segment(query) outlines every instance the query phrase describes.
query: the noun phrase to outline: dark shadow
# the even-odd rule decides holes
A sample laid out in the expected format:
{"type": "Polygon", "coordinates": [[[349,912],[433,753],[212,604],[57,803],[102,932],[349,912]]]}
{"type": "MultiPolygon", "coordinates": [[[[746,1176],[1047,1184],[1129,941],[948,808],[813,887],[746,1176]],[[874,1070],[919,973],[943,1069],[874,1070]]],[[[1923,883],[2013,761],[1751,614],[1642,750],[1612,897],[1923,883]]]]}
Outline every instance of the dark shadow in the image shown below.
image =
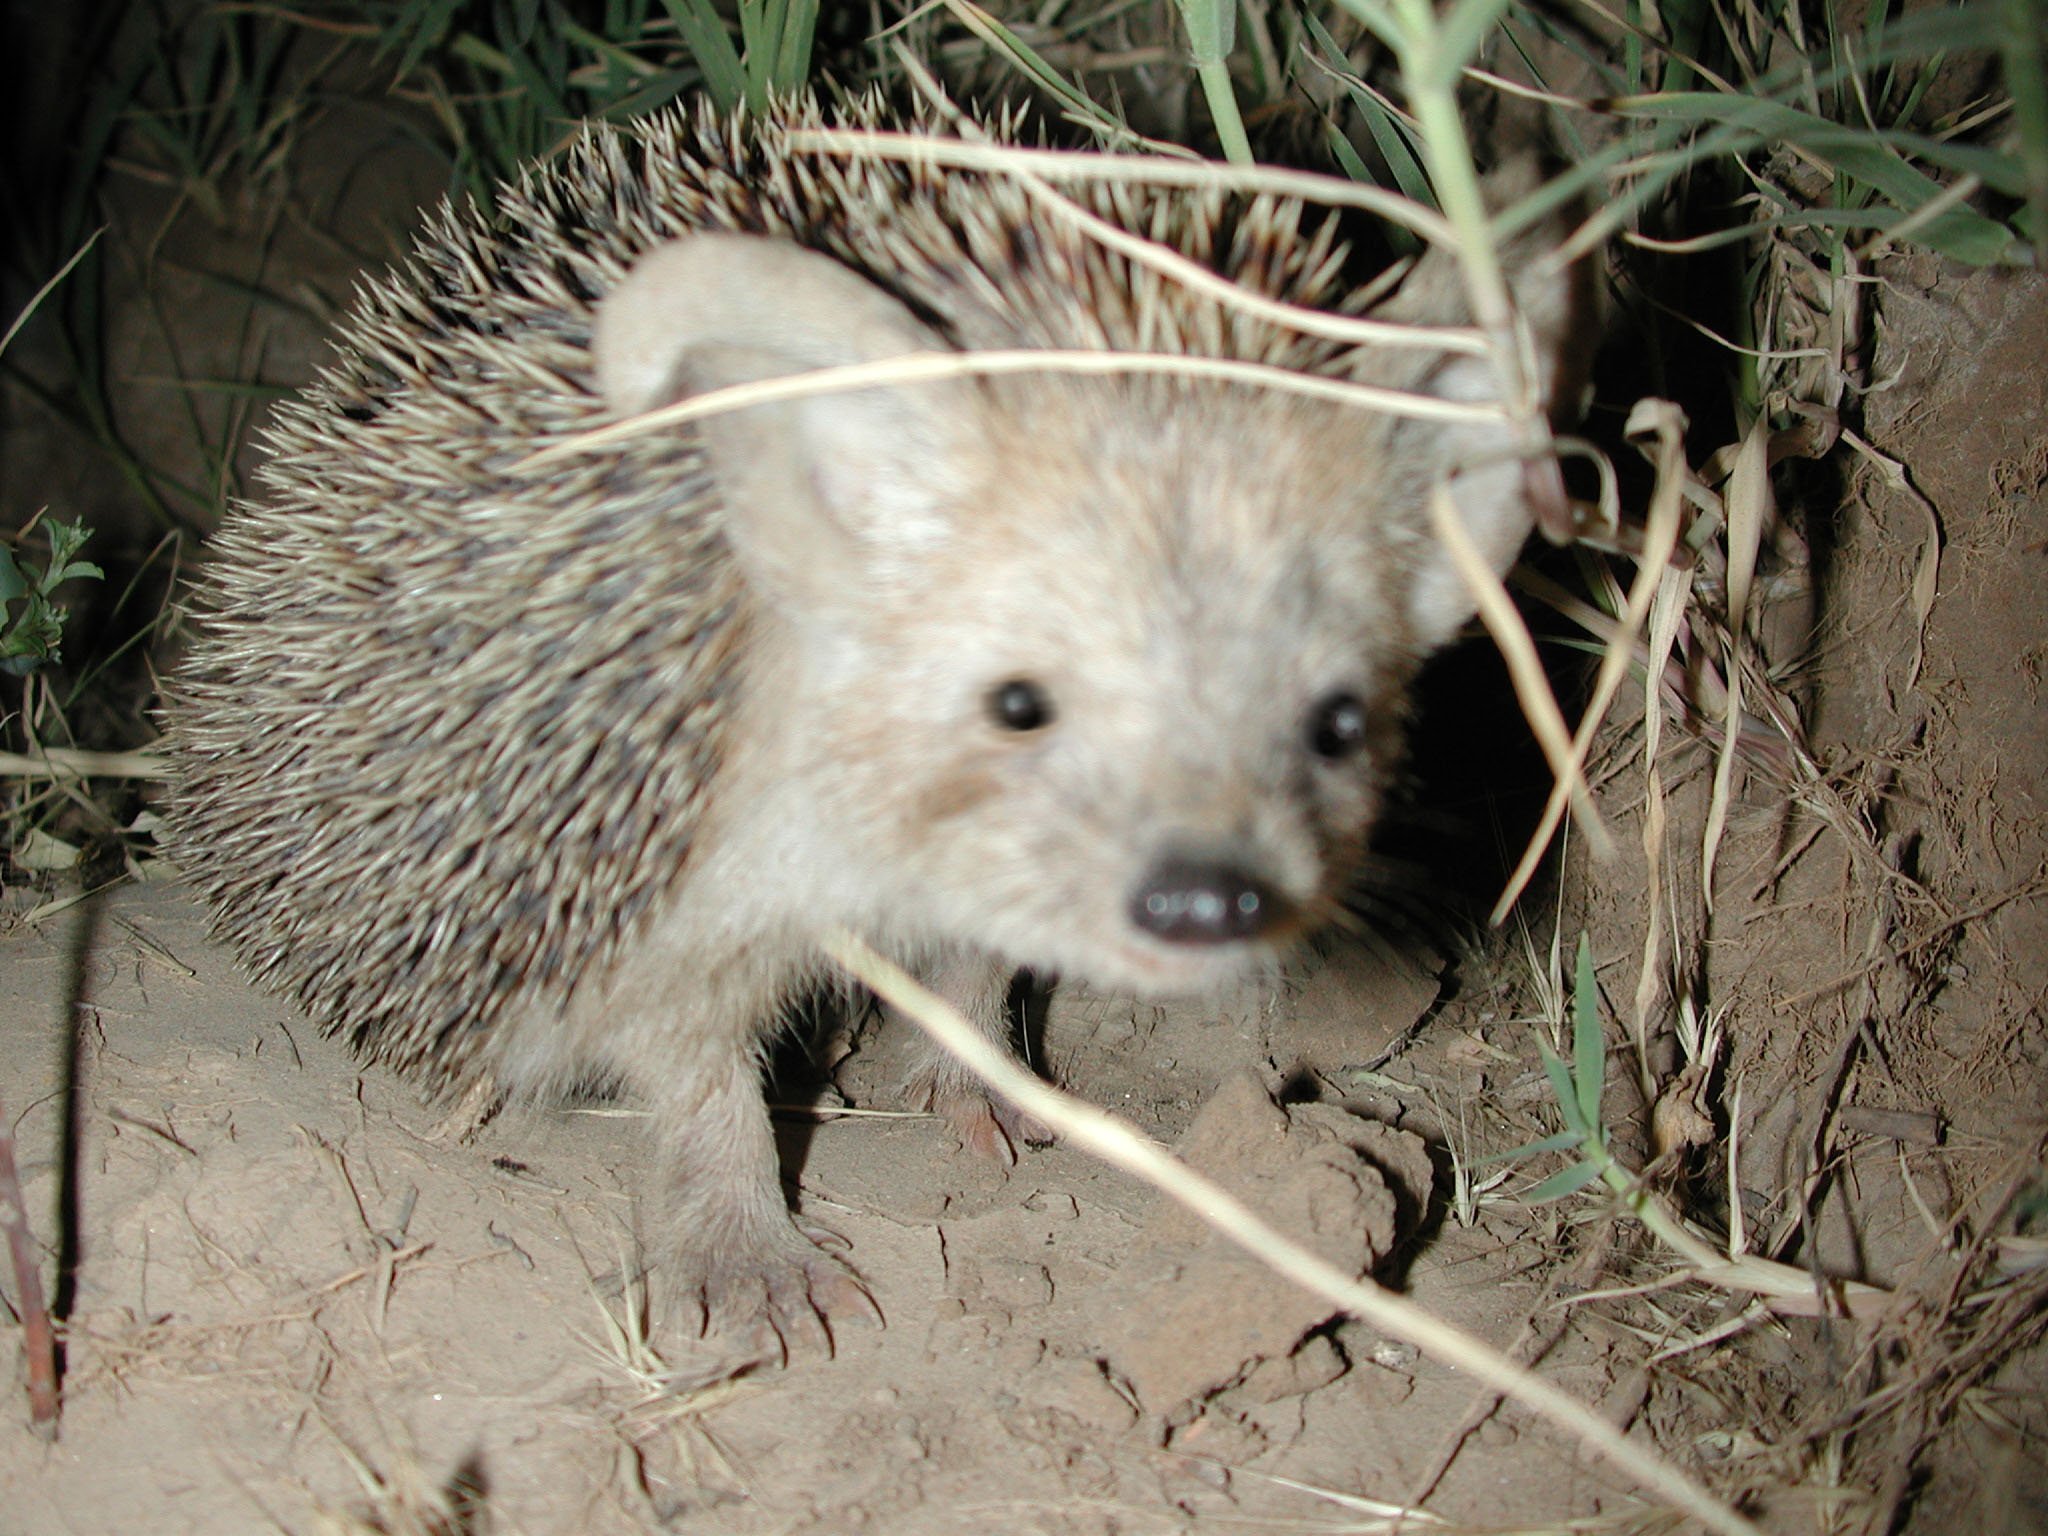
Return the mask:
{"type": "Polygon", "coordinates": [[[821,1121],[817,1110],[833,1084],[819,1048],[842,1023],[859,1023],[859,1010],[873,1007],[863,996],[850,1001],[841,989],[825,985],[787,1004],[787,1022],[772,1038],[763,1072],[763,1091],[769,1105],[783,1182],[794,1202],[799,1177],[812,1139],[821,1121]]]}
{"type": "Polygon", "coordinates": [[[448,1513],[447,1525],[439,1527],[450,1536],[483,1536],[490,1529],[489,1506],[490,1481],[480,1453],[473,1451],[456,1467],[442,1487],[441,1496],[448,1513]]]}
{"type": "Polygon", "coordinates": [[[1054,983],[1029,971],[1020,971],[1013,977],[1007,1005],[1014,1039],[1023,1062],[1035,1075],[1048,1082],[1057,1083],[1049,1068],[1044,1047],[1045,1031],[1054,983]]]}
{"type": "MultiPolygon", "coordinates": [[[[1456,954],[1458,937],[1481,928],[1537,827],[1552,784],[1551,772],[1515,694],[1505,663],[1490,637],[1476,636],[1439,654],[1425,666],[1414,687],[1407,762],[1373,841],[1371,859],[1350,904],[1366,928],[1398,944],[1404,938],[1424,940],[1447,956],[1456,954]]],[[[1524,603],[1522,616],[1536,637],[1548,684],[1572,727],[1581,713],[1591,668],[1584,652],[1551,641],[1562,627],[1541,609],[1524,603]]],[[[1563,553],[1532,545],[1529,560],[1569,587],[1578,584],[1563,553]]],[[[1542,889],[1543,873],[1524,902],[1542,889]]]]}
{"type": "Polygon", "coordinates": [[[65,1373],[67,1352],[62,1333],[76,1306],[79,1272],[84,1257],[82,1184],[85,1119],[86,1032],[90,1006],[91,962],[103,924],[105,886],[89,890],[78,903],[78,917],[72,931],[59,1032],[62,1055],[59,1090],[62,1114],[58,1162],[57,1267],[50,1312],[58,1328],[57,1367],[60,1384],[65,1373]]]}

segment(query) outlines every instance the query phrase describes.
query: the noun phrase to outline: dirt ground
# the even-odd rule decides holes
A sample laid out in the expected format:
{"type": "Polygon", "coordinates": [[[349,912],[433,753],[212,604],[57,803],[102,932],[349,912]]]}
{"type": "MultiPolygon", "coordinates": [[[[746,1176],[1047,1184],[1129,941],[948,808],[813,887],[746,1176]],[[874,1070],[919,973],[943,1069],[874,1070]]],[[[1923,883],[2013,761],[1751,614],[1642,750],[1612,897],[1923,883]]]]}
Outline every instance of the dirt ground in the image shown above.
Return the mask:
{"type": "MultiPolygon", "coordinates": [[[[440,1485],[468,1467],[501,1530],[955,1530],[1172,1530],[1204,1512],[1312,1513],[1318,1501],[1273,1479],[1398,1500],[1471,1400],[1471,1387],[1395,1342],[1324,1324],[1329,1310],[1168,1223],[1144,1192],[1061,1147],[1030,1153],[1012,1173],[965,1157],[927,1117],[796,1119],[789,1148],[804,1214],[843,1233],[888,1318],[887,1330],[847,1332],[837,1355],[675,1399],[664,1382],[718,1379],[716,1352],[656,1327],[650,1340],[633,1308],[661,1309],[660,1277],[637,1279],[632,1196],[638,1151],[630,1106],[502,1115],[468,1147],[433,1140],[439,1114],[385,1074],[362,1075],[337,1047],[240,982],[177,892],[131,889],[107,903],[90,961],[81,1059],[80,1256],[63,1439],[48,1449],[8,1436],[9,1529],[293,1530],[364,1501],[366,1475],[440,1485]],[[1176,1285],[1196,1314],[1173,1313],[1176,1285]]],[[[1057,1010],[1045,1038],[1062,1075],[1168,1135],[1199,1117],[1223,1149],[1203,1161],[1275,1186],[1288,1121],[1248,1073],[1285,1049],[1274,1014],[1250,1002],[1226,1015],[1129,1009],[1090,999],[1057,1010]]],[[[18,1105],[32,1200],[48,1208],[62,1136],[52,1013],[64,993],[76,914],[16,932],[5,948],[6,1097],[18,1105]]],[[[1350,1194],[1312,1228],[1354,1267],[1394,1246],[1400,1210],[1413,1220],[1431,1171],[1419,1139],[1386,1132],[1399,1195],[1349,1152],[1350,1194]]],[[[1504,1476],[1562,1509],[1588,1510],[1617,1493],[1601,1476],[1554,1468],[1558,1446],[1510,1435],[1446,1495],[1480,1518],[1504,1476]]],[[[1484,1333],[1512,1325],[1500,1243],[1473,1233],[1438,1243],[1424,1296],[1484,1333]]],[[[1408,1027],[1436,989],[1424,975],[1391,973],[1374,1013],[1330,1012],[1338,989],[1310,982],[1295,1001],[1308,1027],[1370,1055],[1408,1027]]],[[[1597,1387],[1604,1353],[1593,1347],[1574,1368],[1597,1387]]]]}
{"type": "MultiPolygon", "coordinates": [[[[1769,752],[1741,759],[1708,909],[1700,865],[1716,759],[1674,726],[1664,736],[1659,870],[1643,864],[1646,789],[1626,693],[1594,766],[1620,855],[1598,865],[1575,849],[1504,934],[1454,943],[1336,941],[1269,990],[1173,1009],[1059,991],[1042,1021],[1042,1069],[1175,1147],[1326,1254],[1524,1360],[1778,1531],[2048,1530],[2041,1186],[2048,1121],[2048,742],[2040,697],[2048,651],[2048,284],[1894,256],[1872,276],[1879,316],[1861,434],[1789,496],[1762,617],[1779,684],[1808,720],[1809,775],[1769,752]],[[1482,1162],[1558,1129],[1535,1043],[1551,932],[1589,932],[1610,1024],[1609,1123],[1634,1167],[1672,1115],[1707,1127],[1658,1166],[1659,1184],[1706,1225],[1815,1276],[1892,1292],[1868,1318],[1775,1316],[1723,1287],[1658,1282],[1674,1262],[1594,1194],[1543,1204],[1522,1197],[1560,1162],[1482,1162]],[[1629,1040],[1650,914],[1664,929],[1641,1051],[1629,1040]],[[1914,600],[1932,546],[1941,553],[1932,605],[1914,600]],[[1681,995],[1717,1048],[1683,1040],[1681,995]]],[[[745,1371],[680,1327],[638,1255],[639,1141],[630,1102],[509,1111],[464,1142],[399,1079],[358,1065],[286,1006],[249,988],[174,883],[153,880],[72,904],[59,884],[9,889],[0,923],[0,1088],[66,1336],[63,1422],[54,1444],[0,1412],[0,1533],[302,1531],[1088,1533],[1366,1530],[1412,1499],[1458,1529],[1670,1529],[1662,1513],[1565,1437],[1418,1350],[1308,1300],[1121,1175],[1062,1145],[1027,1152],[1011,1170],[966,1156],[930,1117],[889,1113],[897,1041],[833,1034],[818,1049],[828,1079],[790,1086],[784,1168],[803,1214],[843,1235],[888,1324],[842,1334],[835,1357],[745,1371]]],[[[0,1401],[21,1403],[11,1284],[0,1401]]]]}

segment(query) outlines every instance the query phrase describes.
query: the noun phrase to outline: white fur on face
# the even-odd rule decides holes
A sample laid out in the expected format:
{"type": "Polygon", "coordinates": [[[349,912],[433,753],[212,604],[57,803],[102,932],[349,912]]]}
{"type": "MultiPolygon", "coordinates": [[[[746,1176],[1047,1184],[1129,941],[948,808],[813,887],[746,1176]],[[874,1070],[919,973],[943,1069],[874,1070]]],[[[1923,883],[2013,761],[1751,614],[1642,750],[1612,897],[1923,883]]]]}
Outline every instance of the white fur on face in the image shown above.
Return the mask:
{"type": "Polygon", "coordinates": [[[801,661],[755,690],[785,741],[809,743],[818,813],[881,887],[883,914],[917,932],[1113,986],[1154,993],[1201,989],[1268,957],[1300,924],[1241,943],[1199,946],[1166,943],[1131,921],[1131,900],[1149,873],[1170,857],[1218,861],[1269,886],[1305,917],[1330,904],[1362,847],[1397,740],[1400,693],[1411,663],[1390,586],[1407,554],[1371,517],[1368,464],[1381,436],[1339,410],[1237,391],[1181,394],[1146,385],[1172,409],[1140,410],[1097,389],[1037,386],[997,395],[973,495],[955,510],[950,536],[915,569],[818,602],[794,618],[801,661]],[[1367,705],[1372,739],[1353,758],[1329,763],[1309,749],[1311,711],[1339,691],[1367,705]],[[1042,730],[1008,732],[990,714],[990,694],[1008,680],[1029,680],[1054,715],[1042,730]]]}

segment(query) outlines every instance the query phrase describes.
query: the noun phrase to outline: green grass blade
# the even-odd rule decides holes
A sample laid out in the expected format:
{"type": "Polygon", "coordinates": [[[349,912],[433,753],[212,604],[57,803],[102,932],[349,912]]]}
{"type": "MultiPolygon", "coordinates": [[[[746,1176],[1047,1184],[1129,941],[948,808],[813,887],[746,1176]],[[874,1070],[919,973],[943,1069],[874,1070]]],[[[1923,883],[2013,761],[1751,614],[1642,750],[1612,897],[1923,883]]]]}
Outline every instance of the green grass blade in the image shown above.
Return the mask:
{"type": "Polygon", "coordinates": [[[1235,45],[1236,0],[1178,0],[1178,7],[1189,42],[1189,55],[1205,98],[1224,158],[1232,164],[1248,165],[1253,162],[1227,61],[1235,45]]]}
{"type": "MultiPolygon", "coordinates": [[[[1338,41],[1312,13],[1303,17],[1316,44],[1325,57],[1320,61],[1342,85],[1401,193],[1432,210],[1437,205],[1419,156],[1414,128],[1387,102],[1350,71],[1338,41]]],[[[1346,172],[1353,179],[1372,185],[1375,181],[1354,149],[1332,124],[1330,136],[1333,150],[1346,172]]],[[[1390,228],[1389,236],[1396,249],[1405,253],[1420,249],[1420,240],[1404,229],[1390,228]]]]}
{"type": "Polygon", "coordinates": [[[1582,1142],[1591,1138],[1594,1124],[1583,1115],[1571,1068],[1546,1042],[1539,1040],[1538,1047],[1543,1066],[1559,1106],[1560,1113],[1569,1131],[1582,1142]]]}
{"type": "MultiPolygon", "coordinates": [[[[2021,186],[2021,170],[2014,159],[1972,146],[1942,143],[1899,130],[1852,130],[1778,103],[1741,101],[1709,93],[1677,103],[1666,121],[1715,121],[1723,125],[1701,138],[1701,145],[1740,154],[1769,143],[1794,143],[1819,162],[1880,194],[1903,215],[1916,215],[1947,193],[1942,184],[1907,162],[1900,152],[1909,149],[1940,165],[1978,176],[1993,190],[2017,196],[2021,186]],[[1707,109],[1710,102],[1722,103],[1718,114],[1707,109]]],[[[1916,242],[1974,266],[2009,260],[2016,244],[2012,232],[1996,221],[1961,206],[1936,213],[1914,231],[1916,242]]],[[[1836,217],[1834,210],[1821,209],[1811,222],[1828,223],[1836,217]]]]}
{"type": "Polygon", "coordinates": [[[1510,1150],[1467,1161],[1467,1167],[1479,1168],[1499,1163],[1518,1161],[1548,1153],[1574,1150],[1584,1145],[1584,1137],[1567,1129],[1536,1141],[1522,1144],[1510,1150]]]}
{"type": "Polygon", "coordinates": [[[2005,82],[2012,101],[2029,216],[2027,233],[2038,249],[2048,242],[2048,42],[2044,42],[2048,19],[2041,0],[2003,0],[1999,7],[1999,45],[2005,82]]]}
{"type": "Polygon", "coordinates": [[[1600,1164],[1588,1161],[1577,1163],[1543,1180],[1523,1195],[1523,1200],[1531,1204],[1541,1204],[1564,1198],[1576,1193],[1603,1177],[1603,1170],[1600,1164]]]}
{"type": "Polygon", "coordinates": [[[405,38],[396,71],[396,79],[405,79],[415,71],[430,51],[441,47],[464,0],[427,0],[426,4],[418,9],[410,26],[392,31],[388,36],[405,38]]]}
{"type": "Polygon", "coordinates": [[[1109,143],[1124,144],[1139,137],[1078,88],[1015,33],[980,8],[964,0],[954,0],[949,7],[954,16],[996,53],[1006,58],[1042,90],[1057,100],[1070,120],[1086,126],[1109,143]]]}
{"type": "Polygon", "coordinates": [[[1573,1041],[1576,1102],[1581,1120],[1590,1137],[1604,1146],[1601,1117],[1606,1048],[1600,1020],[1597,982],[1591,956],[1589,936],[1582,932],[1577,949],[1573,993],[1573,1041]]]}
{"type": "Polygon", "coordinates": [[[710,0],[663,0],[664,8],[702,74],[706,88],[721,111],[731,111],[745,98],[746,80],[740,56],[710,0]]]}
{"type": "Polygon", "coordinates": [[[771,74],[771,82],[778,95],[788,95],[801,88],[809,79],[819,11],[817,0],[789,0],[784,9],[777,50],[771,74]]]}
{"type": "Polygon", "coordinates": [[[92,234],[34,294],[11,323],[4,335],[0,337],[0,354],[4,354],[23,324],[37,311],[48,297],[86,257],[104,232],[104,226],[92,234]]]}
{"type": "Polygon", "coordinates": [[[667,70],[651,77],[635,90],[618,96],[598,114],[606,121],[623,122],[648,114],[666,105],[687,90],[703,85],[702,76],[693,69],[667,70]]]}

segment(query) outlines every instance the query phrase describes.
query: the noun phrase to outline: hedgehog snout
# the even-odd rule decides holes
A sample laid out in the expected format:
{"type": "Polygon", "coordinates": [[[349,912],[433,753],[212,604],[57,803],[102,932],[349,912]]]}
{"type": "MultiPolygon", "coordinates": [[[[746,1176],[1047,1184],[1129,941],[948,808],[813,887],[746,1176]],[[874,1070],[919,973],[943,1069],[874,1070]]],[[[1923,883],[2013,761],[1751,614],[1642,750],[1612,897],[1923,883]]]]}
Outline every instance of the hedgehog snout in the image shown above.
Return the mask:
{"type": "Polygon", "coordinates": [[[1130,897],[1127,910],[1132,925],[1155,938],[1175,945],[1208,946],[1256,940],[1293,925],[1298,905],[1272,885],[1230,859],[1176,854],[1164,857],[1145,874],[1130,897]]]}

